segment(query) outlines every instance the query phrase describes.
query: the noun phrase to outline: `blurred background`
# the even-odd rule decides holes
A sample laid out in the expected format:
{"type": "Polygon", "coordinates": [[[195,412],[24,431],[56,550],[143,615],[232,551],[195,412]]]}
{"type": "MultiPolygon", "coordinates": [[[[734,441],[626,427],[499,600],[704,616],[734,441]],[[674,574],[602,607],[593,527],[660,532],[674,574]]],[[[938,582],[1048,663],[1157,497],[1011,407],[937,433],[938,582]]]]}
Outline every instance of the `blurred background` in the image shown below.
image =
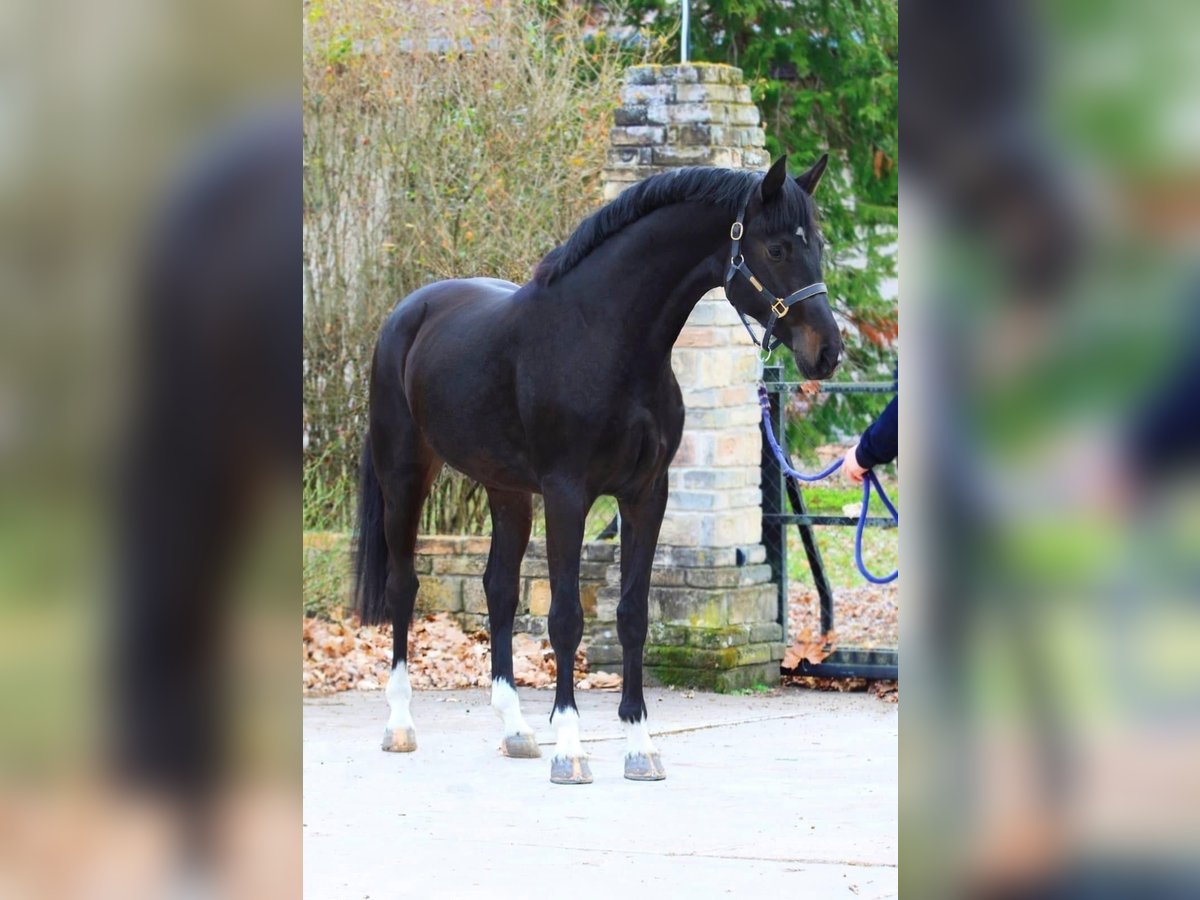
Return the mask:
{"type": "Polygon", "coordinates": [[[904,582],[901,760],[901,883],[908,896],[1172,897],[1197,896],[1198,778],[1194,762],[1200,755],[1200,443],[1197,439],[1200,199],[1200,9],[1191,3],[992,2],[952,5],[906,0],[901,6],[901,280],[905,350],[901,439],[907,489],[901,548],[904,582]]]}
{"type": "Polygon", "coordinates": [[[300,209],[299,22],[291,5],[272,2],[17,2],[5,6],[0,41],[0,493],[0,814],[0,895],[151,897],[188,890],[294,895],[299,892],[299,719],[294,617],[283,614],[298,594],[300,363],[300,209]]]}

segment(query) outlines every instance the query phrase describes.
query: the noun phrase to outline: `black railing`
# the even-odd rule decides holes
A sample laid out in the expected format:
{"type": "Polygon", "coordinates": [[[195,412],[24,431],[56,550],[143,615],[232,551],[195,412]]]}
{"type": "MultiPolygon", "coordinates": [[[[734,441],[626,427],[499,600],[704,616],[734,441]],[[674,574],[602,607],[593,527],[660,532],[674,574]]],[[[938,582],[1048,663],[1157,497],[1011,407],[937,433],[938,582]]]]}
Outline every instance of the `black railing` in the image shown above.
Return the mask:
{"type": "MultiPolygon", "coordinates": [[[[819,527],[855,527],[858,517],[813,514],[808,511],[801,488],[795,481],[784,476],[776,459],[764,440],[761,481],[763,500],[763,539],[778,592],[777,617],[783,628],[785,642],[791,642],[788,625],[788,529],[795,525],[799,533],[820,605],[820,633],[823,638],[835,629],[835,597],[827,575],[814,528],[819,527]]],[[[878,679],[896,679],[898,670],[898,652],[896,648],[872,648],[838,647],[819,664],[803,660],[795,669],[783,668],[783,674],[878,679]]],[[[763,380],[769,394],[771,425],[781,446],[785,446],[781,397],[797,389],[799,384],[783,381],[781,367],[773,366],[764,368],[763,380]]],[[[819,385],[823,393],[895,394],[897,383],[891,382],[830,382],[819,385]]],[[[872,516],[867,519],[868,527],[895,528],[892,518],[872,516]]]]}

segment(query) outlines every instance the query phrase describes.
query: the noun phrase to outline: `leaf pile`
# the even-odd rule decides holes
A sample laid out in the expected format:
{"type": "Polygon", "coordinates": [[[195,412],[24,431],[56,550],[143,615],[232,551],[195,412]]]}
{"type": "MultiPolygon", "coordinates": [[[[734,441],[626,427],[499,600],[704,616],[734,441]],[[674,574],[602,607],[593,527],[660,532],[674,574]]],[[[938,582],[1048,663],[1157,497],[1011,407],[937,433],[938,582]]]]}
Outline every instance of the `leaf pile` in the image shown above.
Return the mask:
{"type": "MultiPolygon", "coordinates": [[[[352,690],[380,690],[387,684],[392,655],[392,630],[390,626],[361,626],[348,619],[303,619],[303,689],[309,694],[329,694],[352,690]]],[[[417,617],[409,628],[408,667],[411,684],[418,689],[444,689],[491,685],[490,645],[487,633],[466,634],[447,613],[417,617]]],[[[518,686],[545,688],[554,685],[557,673],[556,660],[547,640],[516,633],[513,638],[514,678],[518,686]]],[[[621,676],[602,672],[588,673],[585,649],[581,646],[575,658],[575,671],[581,675],[576,688],[610,690],[620,688],[621,676]]]]}
{"type": "MultiPolygon", "coordinates": [[[[789,615],[789,633],[796,635],[783,660],[784,668],[796,668],[802,659],[818,664],[839,647],[885,648],[898,646],[898,628],[897,585],[883,586],[866,585],[849,588],[835,588],[834,605],[834,624],[837,629],[824,636],[820,635],[819,599],[814,589],[798,585],[790,592],[789,615]]],[[[849,692],[870,692],[882,702],[898,703],[898,686],[896,681],[870,681],[860,678],[838,678],[807,676],[784,676],[783,684],[822,691],[849,692]]]]}
{"type": "MultiPolygon", "coordinates": [[[[838,647],[885,648],[898,647],[898,586],[894,583],[886,586],[863,584],[852,587],[835,587],[833,612],[838,647]]],[[[819,599],[816,590],[804,584],[794,584],[790,593],[788,634],[800,635],[820,633],[819,599]]]]}

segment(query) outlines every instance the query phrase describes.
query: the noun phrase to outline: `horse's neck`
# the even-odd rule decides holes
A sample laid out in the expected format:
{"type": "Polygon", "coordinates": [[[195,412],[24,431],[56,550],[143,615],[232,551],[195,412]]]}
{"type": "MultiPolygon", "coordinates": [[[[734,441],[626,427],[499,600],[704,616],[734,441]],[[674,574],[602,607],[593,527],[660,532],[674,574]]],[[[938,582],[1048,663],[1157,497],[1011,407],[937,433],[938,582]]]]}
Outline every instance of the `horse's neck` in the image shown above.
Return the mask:
{"type": "Polygon", "coordinates": [[[730,214],[714,206],[689,202],[656,210],[628,227],[588,257],[560,281],[565,293],[581,305],[590,328],[604,328],[620,337],[620,349],[637,356],[645,363],[665,362],[691,311],[706,292],[722,283],[726,260],[722,253],[729,241],[730,214]]]}

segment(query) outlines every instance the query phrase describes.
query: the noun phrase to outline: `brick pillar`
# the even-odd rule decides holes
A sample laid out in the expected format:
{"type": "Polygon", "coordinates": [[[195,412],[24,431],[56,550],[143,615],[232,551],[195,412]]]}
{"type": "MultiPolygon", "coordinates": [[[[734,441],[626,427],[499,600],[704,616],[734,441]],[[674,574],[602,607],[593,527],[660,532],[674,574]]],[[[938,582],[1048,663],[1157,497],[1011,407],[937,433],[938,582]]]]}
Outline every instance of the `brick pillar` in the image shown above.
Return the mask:
{"type": "MultiPolygon", "coordinates": [[[[647,674],[663,682],[729,689],[777,680],[783,649],[776,594],[761,542],[760,431],[755,383],[761,372],[757,354],[722,290],[716,289],[697,304],[674,348],[672,362],[687,410],[684,437],[670,473],[670,495],[651,581],[649,635],[646,651],[647,674]]],[[[722,65],[695,64],[670,66],[630,67],[614,119],[603,194],[610,201],[624,188],[651,175],[686,164],[764,170],[768,164],[760,118],[740,69],[722,65]]],[[[619,597],[619,568],[614,565],[598,598],[596,620],[590,625],[589,659],[596,668],[617,668],[621,656],[614,615],[619,597]]]]}

